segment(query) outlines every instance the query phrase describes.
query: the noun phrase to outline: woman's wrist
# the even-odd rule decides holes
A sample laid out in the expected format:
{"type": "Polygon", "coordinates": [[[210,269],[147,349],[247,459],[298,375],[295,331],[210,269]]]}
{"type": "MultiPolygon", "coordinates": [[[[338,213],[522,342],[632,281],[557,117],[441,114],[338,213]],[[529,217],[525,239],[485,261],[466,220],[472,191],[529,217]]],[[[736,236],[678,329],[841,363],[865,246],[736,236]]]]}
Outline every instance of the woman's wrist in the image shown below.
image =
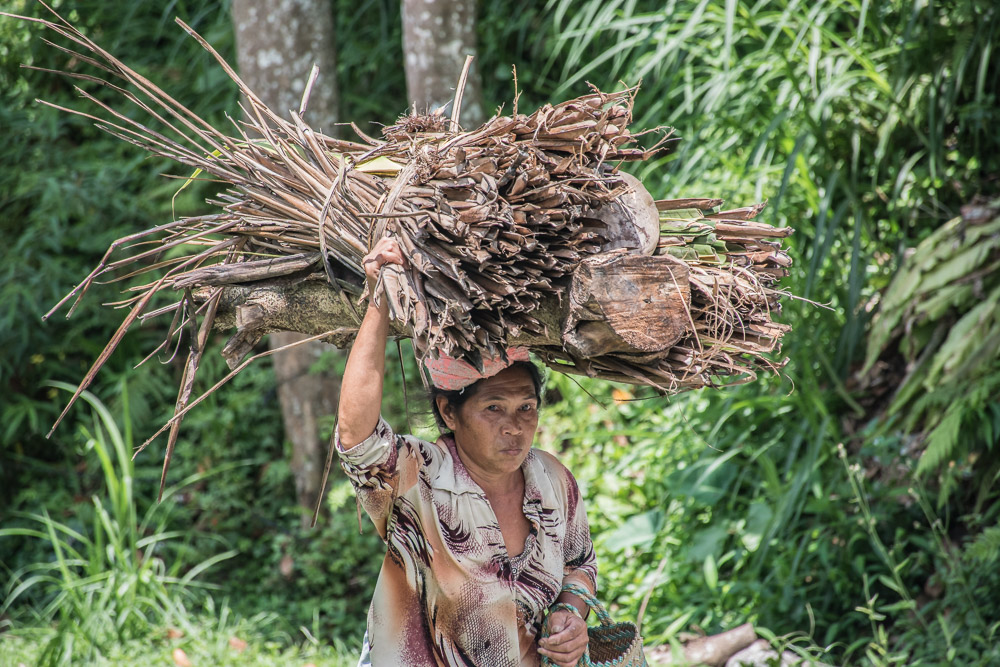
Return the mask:
{"type": "Polygon", "coordinates": [[[573,608],[578,616],[585,621],[589,614],[590,608],[583,599],[567,591],[562,591],[555,601],[558,603],[563,603],[573,608]]]}
{"type": "Polygon", "coordinates": [[[573,614],[582,620],[584,620],[579,609],[574,604],[566,602],[558,602],[553,605],[552,612],[562,611],[573,614]]]}
{"type": "Polygon", "coordinates": [[[385,294],[381,292],[377,299],[373,294],[368,300],[367,307],[365,313],[365,317],[370,316],[378,318],[381,324],[387,324],[390,318],[390,314],[388,300],[385,294]]]}

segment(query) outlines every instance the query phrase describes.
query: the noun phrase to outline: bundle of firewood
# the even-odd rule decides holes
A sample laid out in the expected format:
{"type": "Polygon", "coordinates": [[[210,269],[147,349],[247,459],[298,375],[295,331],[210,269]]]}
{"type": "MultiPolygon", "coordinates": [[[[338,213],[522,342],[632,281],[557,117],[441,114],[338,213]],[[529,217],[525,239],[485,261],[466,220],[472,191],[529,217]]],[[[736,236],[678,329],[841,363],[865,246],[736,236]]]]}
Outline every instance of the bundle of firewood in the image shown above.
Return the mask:
{"type": "Polygon", "coordinates": [[[227,184],[215,201],[218,213],[181,219],[134,234],[115,243],[99,266],[62,301],[83,295],[94,280],[149,274],[155,278],[131,289],[128,316],[80,387],[82,391],[132,323],[155,316],[173,317],[165,345],[200,320],[177,407],[181,413],[212,327],[237,326],[226,355],[234,368],[264,333],[279,329],[296,330],[339,343],[348,341],[358,324],[364,281],[361,259],[383,235],[397,238],[409,262],[405,268],[389,266],[381,274],[397,335],[412,337],[418,355],[449,353],[479,363],[480,355],[524,343],[553,368],[672,391],[751,378],[782,363],[769,360],[787,327],[772,320],[783,294],[774,287],[790,263],[779,242],[792,231],[750,221],[763,206],[721,210],[721,199],[653,200],[638,180],[619,170],[620,163],[643,160],[669,147],[670,133],[659,130],[653,145],[643,150],[630,128],[634,89],[609,94],[598,91],[527,114],[497,115],[470,132],[460,129],[461,82],[449,117],[440,112],[405,116],[375,139],[355,127],[357,142],[318,133],[301,120],[308,98],[286,118],[268,108],[209,45],[182,22],[177,22],[216,57],[244,94],[243,119],[225,133],[206,122],[57,16],[53,22],[35,20],[81,49],[58,48],[103,72],[101,77],[67,71],[64,75],[107,85],[158,122],[152,128],[81,90],[104,113],[92,117],[101,128],[156,155],[165,156],[227,184]],[[287,313],[292,293],[301,301],[295,318],[287,313]],[[280,296],[271,311],[261,293],[280,296]],[[112,253],[123,247],[131,253],[112,262],[112,253]],[[153,297],[173,294],[163,305],[153,297]]]}

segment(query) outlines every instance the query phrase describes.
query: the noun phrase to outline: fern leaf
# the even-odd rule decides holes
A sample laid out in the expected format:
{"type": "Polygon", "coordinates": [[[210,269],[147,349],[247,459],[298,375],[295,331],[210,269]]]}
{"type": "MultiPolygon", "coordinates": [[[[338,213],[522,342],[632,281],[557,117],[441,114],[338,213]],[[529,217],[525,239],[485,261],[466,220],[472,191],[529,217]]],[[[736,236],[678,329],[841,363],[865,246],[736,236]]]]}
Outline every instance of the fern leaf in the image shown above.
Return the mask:
{"type": "Polygon", "coordinates": [[[947,410],[941,421],[930,433],[927,438],[927,446],[918,463],[916,474],[921,475],[934,470],[944,461],[952,456],[959,439],[959,433],[962,422],[962,412],[959,407],[959,402],[947,410]]]}
{"type": "Polygon", "coordinates": [[[997,559],[1000,554],[1000,523],[983,531],[965,550],[964,554],[972,563],[986,565],[991,563],[997,559]]]}

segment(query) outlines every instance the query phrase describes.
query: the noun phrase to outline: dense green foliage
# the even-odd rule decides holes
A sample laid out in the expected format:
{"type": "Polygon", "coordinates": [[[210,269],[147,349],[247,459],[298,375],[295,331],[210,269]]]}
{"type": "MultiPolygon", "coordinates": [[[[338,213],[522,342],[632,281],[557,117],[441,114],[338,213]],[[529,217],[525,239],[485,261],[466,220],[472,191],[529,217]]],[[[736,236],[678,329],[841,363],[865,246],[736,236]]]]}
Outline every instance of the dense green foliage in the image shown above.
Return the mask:
{"type": "MultiPolygon", "coordinates": [[[[624,433],[632,444],[621,465],[644,472],[640,478],[600,476],[594,502],[623,499],[613,514],[631,517],[620,535],[645,534],[647,542],[625,548],[612,570],[635,599],[656,584],[649,607],[667,613],[659,627],[693,622],[718,629],[750,614],[780,634],[806,631],[842,661],[911,664],[989,664],[996,659],[998,582],[985,549],[962,551],[967,536],[997,522],[996,430],[981,425],[996,421],[998,357],[988,340],[955,392],[923,369],[915,375],[911,401],[954,406],[951,427],[963,429],[963,446],[934,459],[915,477],[915,461],[923,445],[925,420],[883,421],[884,395],[902,376],[896,344],[913,345],[909,328],[876,343],[887,356],[881,382],[855,374],[866,343],[868,319],[904,251],[929,235],[974,195],[996,188],[1000,76],[995,53],[1000,13],[989,3],[667,3],[667,9],[630,2],[550,3],[563,40],[552,62],[565,90],[584,78],[605,87],[617,78],[645,80],[635,106],[645,124],[672,124],[684,138],[678,151],[642,174],[657,195],[770,196],[768,221],[794,227],[792,292],[831,306],[831,310],[796,303],[785,312],[797,330],[787,348],[789,381],[675,400],[668,417],[653,407],[612,409],[606,436],[624,433]],[[931,510],[925,485],[966,486],[964,493],[931,510]],[[970,466],[981,472],[970,490],[970,466]],[[652,576],[663,559],[662,583],[652,576]],[[690,598],[708,599],[692,610],[690,598]]],[[[973,281],[977,303],[984,291],[974,280],[974,263],[966,262],[937,287],[973,281]]],[[[942,234],[940,253],[963,239],[954,226],[942,234]]],[[[582,429],[583,451],[595,446],[593,429],[582,429]]],[[[954,352],[931,340],[927,354],[954,352]]],[[[958,302],[946,327],[965,312],[958,302]]]]}
{"type": "MultiPolygon", "coordinates": [[[[694,625],[712,633],[750,619],[794,646],[837,664],[995,664],[1000,629],[1000,506],[997,496],[1000,360],[987,346],[950,385],[926,369],[910,375],[908,400],[931,417],[906,419],[890,408],[906,359],[938,357],[949,373],[947,335],[990,292],[960,271],[939,278],[964,298],[935,311],[940,286],[931,281],[902,298],[886,292],[887,325],[876,332],[866,373],[860,375],[872,314],[907,252],[926,239],[923,255],[950,256],[963,248],[960,223],[942,228],[975,194],[994,194],[1000,169],[998,41],[1000,14],[990,1],[792,2],[554,0],[512,10],[508,1],[481,4],[480,61],[487,107],[511,103],[515,63],[522,110],[582,92],[586,80],[604,88],[643,81],[635,103],[638,126],[673,125],[682,139],[674,153],[641,168],[653,195],[770,199],[762,220],[793,227],[791,292],[830,306],[791,301],[780,319],[792,324],[785,375],[733,389],[627,402],[631,389],[551,376],[539,444],[558,453],[582,482],[601,563],[602,595],[621,616],[636,617],[644,600],[643,631],[652,643],[671,641],[694,625]],[[963,437],[916,465],[938,424],[963,437]],[[940,315],[898,328],[892,307],[940,315]]],[[[91,444],[98,432],[83,406],[48,440],[43,439],[64,400],[46,381],[78,382],[117,322],[96,304],[117,299],[117,285],[95,288],[71,320],[38,318],[91,269],[114,237],[169,218],[176,184],[157,175],[174,167],[146,157],[76,118],[33,104],[34,97],[79,107],[69,83],[50,74],[19,70],[19,62],[63,68],[67,60],[23,24],[0,18],[0,224],[7,240],[0,282],[0,424],[0,522],[10,532],[54,528],[56,536],[0,534],[0,588],[8,574],[58,568],[61,543],[106,577],[160,567],[144,585],[191,574],[218,587],[205,602],[151,588],[141,595],[180,605],[148,615],[151,630],[97,620],[92,648],[112,661],[131,662],[147,647],[128,638],[150,632],[158,656],[180,645],[193,657],[222,665],[235,658],[225,642],[235,633],[252,643],[238,664],[338,663],[330,643],[356,648],[381,551],[372,530],[359,535],[352,494],[339,477],[330,493],[331,519],[315,531],[300,529],[271,372],[263,365],[250,369],[187,417],[171,479],[198,479],[178,488],[168,508],[150,509],[159,473],[157,443],[134,462],[131,513],[160,517],[128,535],[128,513],[99,521],[125,465],[111,477],[91,444]],[[144,560],[91,561],[85,545],[113,533],[156,553],[144,560]],[[199,572],[199,566],[231,550],[238,552],[222,566],[199,572]],[[166,626],[186,628],[180,644],[165,638],[166,626]]],[[[82,1],[61,5],[73,22],[216,124],[236,103],[221,71],[170,22],[178,14],[233,59],[227,4],[191,0],[159,6],[82,1]]],[[[387,123],[406,108],[398,3],[369,0],[335,3],[343,118],[387,123]]],[[[133,330],[93,387],[126,432],[148,433],[167,417],[178,372],[175,359],[130,370],[163,336],[154,326],[133,330]]],[[[74,613],[57,596],[86,594],[70,575],[22,590],[8,611],[19,626],[74,613]]],[[[395,427],[430,434],[415,371],[403,345],[409,402],[404,404],[401,373],[391,371],[384,411],[395,427]]],[[[0,641],[0,659],[34,661],[53,634],[43,629],[37,642],[0,641]]],[[[177,197],[176,211],[201,211],[208,188],[200,184],[177,197]]],[[[204,377],[220,377],[224,364],[212,354],[204,377]]],[[[14,11],[35,12],[37,6],[16,0],[14,11]]]]}
{"type": "MultiPolygon", "coordinates": [[[[44,647],[39,660],[60,663],[106,655],[119,643],[144,638],[171,620],[186,624],[183,602],[189,600],[188,589],[201,572],[235,553],[223,551],[179,576],[179,561],[168,566],[159,555],[165,542],[178,539],[184,532],[167,530],[168,517],[176,487],[165,491],[165,503],[150,505],[140,519],[133,494],[134,470],[130,454],[133,448],[127,393],[123,392],[126,431],[121,432],[109,411],[88,391],[81,397],[93,406],[96,417],[92,430],[81,425],[84,451],[95,453],[103,474],[107,497],[93,496],[89,525],[77,529],[53,519],[45,508],[41,514],[17,513],[13,516],[27,520],[29,527],[0,528],[0,537],[25,537],[43,541],[56,557],[52,562],[30,563],[12,574],[3,609],[9,609],[21,595],[41,589],[38,596],[46,602],[37,612],[40,623],[55,622],[57,633],[44,647]]],[[[182,488],[207,476],[201,473],[181,482],[182,488]]],[[[74,386],[58,383],[61,388],[72,391],[74,386]]]]}
{"type": "Polygon", "coordinates": [[[1000,406],[994,398],[1000,394],[1000,240],[1000,202],[985,201],[965,207],[963,217],[951,220],[923,240],[906,260],[885,293],[873,323],[863,374],[868,377],[880,374],[875,368],[891,343],[901,341],[899,352],[907,368],[886,412],[891,422],[901,420],[900,428],[907,432],[922,431],[927,433],[926,446],[917,468],[917,474],[938,470],[946,460],[961,460],[960,474],[944,475],[940,493],[943,498],[959,489],[961,479],[978,494],[977,504],[981,504],[1000,468],[1000,460],[979,464],[976,459],[993,448],[1000,425],[1000,406]],[[972,438],[960,437],[960,432],[978,434],[972,438]]]}
{"type": "MultiPolygon", "coordinates": [[[[44,436],[66,401],[46,381],[78,382],[117,325],[114,313],[97,306],[120,298],[117,285],[95,287],[67,323],[64,310],[45,323],[40,317],[93,268],[113,240],[140,227],[169,220],[173,209],[182,214],[206,209],[207,188],[195,183],[175,198],[179,182],[161,178],[160,173],[188,174],[163,160],[153,160],[77,118],[34,104],[36,96],[66,107],[82,105],[70,82],[50,74],[19,69],[20,62],[46,68],[66,68],[69,58],[41,42],[36,28],[0,18],[0,126],[0,151],[7,166],[0,170],[0,223],[7,239],[0,286],[3,320],[0,327],[3,434],[0,440],[0,520],[4,528],[33,526],[32,519],[14,516],[17,510],[38,514],[46,507],[53,519],[87,536],[94,517],[92,498],[106,483],[101,465],[78,433],[90,420],[86,409],[74,410],[49,441],[44,436]]],[[[158,544],[158,557],[182,576],[213,556],[235,548],[239,554],[212,574],[235,613],[249,619],[262,611],[271,612],[269,636],[301,637],[300,625],[325,638],[344,626],[343,639],[357,641],[359,612],[378,563],[372,560],[379,541],[371,532],[358,537],[353,503],[319,532],[300,529],[272,373],[264,366],[239,377],[225,392],[190,417],[171,481],[223,467],[223,472],[190,485],[177,495],[167,530],[183,530],[183,538],[158,544]],[[297,557],[295,574],[284,577],[278,567],[287,554],[297,557]]],[[[135,4],[126,10],[102,1],[55,4],[75,24],[214,123],[225,124],[224,112],[235,108],[235,88],[206,52],[171,23],[174,16],[182,17],[232,60],[233,40],[227,5],[213,3],[135,4]]],[[[128,378],[131,419],[140,442],[169,416],[179,371],[177,359],[165,354],[133,372],[132,367],[163,339],[161,328],[136,326],[91,388],[116,416],[124,418],[122,379],[128,378]]],[[[7,596],[11,573],[53,559],[52,545],[25,537],[0,538],[0,596],[7,596]]],[[[153,504],[161,460],[154,447],[137,458],[132,492],[141,515],[153,504]]],[[[10,612],[41,613],[52,601],[51,591],[35,586],[21,594],[10,612]]],[[[220,377],[224,365],[219,355],[210,355],[205,377],[220,377]]],[[[37,15],[42,8],[28,1],[3,8],[37,15]]],[[[159,526],[149,526],[137,539],[149,539],[159,526]]]]}

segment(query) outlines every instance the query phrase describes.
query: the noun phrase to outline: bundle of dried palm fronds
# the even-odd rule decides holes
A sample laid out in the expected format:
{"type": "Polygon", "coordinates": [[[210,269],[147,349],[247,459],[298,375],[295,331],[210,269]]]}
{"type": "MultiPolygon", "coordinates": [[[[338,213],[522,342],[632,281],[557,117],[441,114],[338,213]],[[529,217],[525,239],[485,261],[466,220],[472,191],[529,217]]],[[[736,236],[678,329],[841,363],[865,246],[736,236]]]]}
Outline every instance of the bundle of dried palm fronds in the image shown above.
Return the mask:
{"type": "MultiPolygon", "coordinates": [[[[242,119],[229,134],[214,128],[57,16],[53,22],[33,19],[81,48],[85,53],[57,46],[79,61],[95,66],[107,78],[71,73],[62,74],[108,86],[159,122],[156,130],[81,90],[81,94],[103,110],[104,118],[69,110],[94,119],[99,127],[150,152],[190,166],[228,184],[217,200],[219,214],[180,219],[116,241],[99,266],[58,305],[75,296],[78,302],[93,281],[102,277],[158,272],[128,300],[129,314],[81,385],[82,392],[134,320],[168,314],[174,318],[166,344],[202,316],[182,384],[173,431],[186,409],[195,374],[225,288],[284,275],[304,280],[317,271],[342,301],[355,301],[363,283],[362,258],[380,237],[390,235],[399,240],[410,264],[405,270],[389,266],[382,276],[396,328],[414,339],[418,354],[450,353],[477,363],[482,353],[502,349],[517,336],[535,336],[534,351],[556,369],[651,386],[666,391],[709,385],[722,375],[734,381],[753,379],[758,369],[776,367],[764,355],[774,351],[787,327],[772,321],[781,294],[772,287],[791,262],[775,241],[792,231],[750,222],[761,206],[719,212],[720,199],[653,201],[652,237],[643,237],[640,205],[627,203],[642,185],[616,169],[621,162],[643,160],[667,145],[668,131],[648,151],[638,147],[630,126],[634,88],[610,94],[597,91],[526,114],[498,115],[470,132],[458,128],[462,83],[449,118],[440,113],[405,116],[375,139],[354,127],[360,141],[346,141],[317,132],[302,121],[309,89],[299,110],[286,119],[268,108],[209,45],[183,22],[177,22],[215,56],[246,98],[242,119]],[[656,354],[610,353],[587,357],[557,343],[560,335],[539,315],[546,300],[560,299],[580,262],[600,253],[674,255],[687,267],[684,294],[690,293],[684,334],[656,354]],[[176,289],[182,294],[174,304],[153,308],[153,297],[176,289]],[[131,255],[111,262],[111,252],[123,247],[133,248],[131,255]]],[[[330,322],[329,330],[350,329],[356,322],[330,322]]]]}

